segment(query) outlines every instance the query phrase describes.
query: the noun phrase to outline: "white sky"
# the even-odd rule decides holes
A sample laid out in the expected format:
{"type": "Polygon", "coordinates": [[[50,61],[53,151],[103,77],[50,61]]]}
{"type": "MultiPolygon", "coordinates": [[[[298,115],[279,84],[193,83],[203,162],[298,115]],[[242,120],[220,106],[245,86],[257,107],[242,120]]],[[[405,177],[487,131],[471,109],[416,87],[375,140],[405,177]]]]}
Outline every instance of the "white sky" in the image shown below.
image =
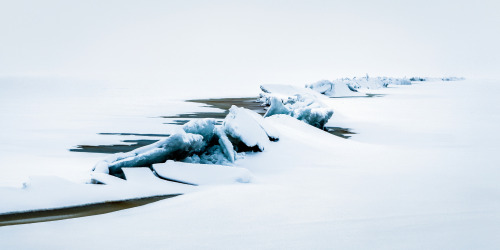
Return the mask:
{"type": "Polygon", "coordinates": [[[209,85],[219,82],[244,84],[257,83],[307,83],[317,80],[368,74],[394,76],[435,76],[500,77],[500,6],[499,1],[320,1],[117,1],[48,1],[0,0],[0,76],[69,76],[125,80],[134,82],[143,81],[179,83],[188,82],[202,82],[209,85]]]}

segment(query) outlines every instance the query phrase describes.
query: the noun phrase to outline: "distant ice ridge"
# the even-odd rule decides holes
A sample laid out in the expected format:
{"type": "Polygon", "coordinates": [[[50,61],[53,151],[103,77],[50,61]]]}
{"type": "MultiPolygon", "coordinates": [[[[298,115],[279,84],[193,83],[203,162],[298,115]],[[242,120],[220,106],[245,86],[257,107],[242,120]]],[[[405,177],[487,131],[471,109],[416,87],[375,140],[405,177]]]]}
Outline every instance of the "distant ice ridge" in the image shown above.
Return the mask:
{"type": "Polygon", "coordinates": [[[334,113],[333,110],[321,102],[322,95],[308,88],[298,88],[293,86],[285,85],[268,84],[266,85],[261,85],[262,92],[259,99],[263,104],[270,105],[270,106],[264,117],[268,117],[273,115],[282,114],[288,115],[318,128],[323,129],[325,125],[334,113]]]}
{"type": "Polygon", "coordinates": [[[339,97],[360,96],[364,96],[365,94],[359,92],[354,88],[349,85],[348,82],[341,80],[332,81],[326,80],[322,80],[315,83],[306,85],[305,87],[313,90],[327,96],[332,97],[339,97]]]}
{"type": "Polygon", "coordinates": [[[344,78],[340,78],[332,81],[326,80],[322,80],[315,83],[309,84],[305,86],[305,87],[313,90],[326,96],[331,97],[365,96],[366,94],[359,92],[358,90],[364,91],[372,89],[386,88],[389,85],[411,85],[411,80],[404,78],[380,77],[370,77],[367,75],[364,77],[344,78]]]}
{"type": "Polygon", "coordinates": [[[465,78],[463,77],[440,77],[442,78],[434,77],[412,77],[408,79],[411,81],[417,82],[426,81],[456,81],[465,80],[465,78]]]}
{"type": "Polygon", "coordinates": [[[207,119],[193,120],[185,124],[179,132],[174,134],[169,137],[147,146],[125,153],[121,153],[115,154],[97,163],[93,170],[95,172],[100,172],[123,178],[125,177],[123,168],[140,167],[150,167],[154,164],[159,163],[163,163],[169,160],[183,161],[190,163],[220,164],[225,165],[232,163],[239,157],[238,153],[248,151],[262,151],[266,148],[270,141],[276,141],[280,138],[277,132],[262,116],[248,109],[232,106],[222,125],[216,125],[215,119],[207,119]]]}
{"type": "Polygon", "coordinates": [[[341,78],[331,81],[327,80],[323,80],[304,86],[328,97],[338,97],[361,96],[365,95],[364,93],[360,93],[358,90],[362,91],[384,88],[390,85],[410,85],[414,82],[423,81],[454,81],[463,80],[466,78],[460,77],[444,77],[440,78],[424,77],[399,78],[389,77],[371,77],[367,75],[363,77],[345,78],[341,78]]]}
{"type": "Polygon", "coordinates": [[[352,89],[356,90],[363,89],[375,89],[384,88],[390,85],[411,85],[411,81],[409,79],[405,78],[381,77],[370,77],[367,75],[363,77],[345,78],[338,79],[333,81],[335,83],[343,83],[347,85],[352,89]]]}

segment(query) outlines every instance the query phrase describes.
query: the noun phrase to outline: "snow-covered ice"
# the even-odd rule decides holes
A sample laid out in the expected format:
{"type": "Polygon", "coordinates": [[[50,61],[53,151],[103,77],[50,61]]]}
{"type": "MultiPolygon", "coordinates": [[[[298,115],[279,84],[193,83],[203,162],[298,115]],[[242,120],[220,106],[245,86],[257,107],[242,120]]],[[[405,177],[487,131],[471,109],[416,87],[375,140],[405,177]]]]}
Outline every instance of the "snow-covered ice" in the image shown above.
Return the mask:
{"type": "Polygon", "coordinates": [[[333,116],[333,109],[323,104],[322,100],[324,97],[319,93],[308,88],[300,88],[288,85],[283,85],[270,84],[261,86],[262,93],[261,94],[260,101],[264,104],[270,105],[270,107],[265,115],[267,117],[279,114],[285,114],[307,123],[318,128],[323,129],[328,120],[333,116]]]}
{"type": "Polygon", "coordinates": [[[169,161],[168,161],[165,163],[154,164],[153,168],[159,176],[167,179],[198,185],[211,185],[209,184],[217,185],[231,183],[249,183],[252,179],[252,175],[246,168],[209,164],[197,164],[169,161]]]}
{"type": "MultiPolygon", "coordinates": [[[[245,168],[255,176],[255,182],[244,184],[209,185],[196,187],[185,185],[197,190],[174,198],[139,207],[102,215],[51,222],[0,227],[0,249],[45,247],[54,249],[83,248],[81,243],[92,239],[99,248],[168,248],[295,249],[495,249],[500,245],[500,200],[496,198],[500,190],[498,179],[500,173],[496,161],[500,137],[497,127],[500,121],[500,107],[495,95],[500,89],[499,81],[465,80],[453,82],[427,82],[410,86],[400,85],[389,88],[376,89],[376,93],[386,95],[380,98],[329,98],[321,100],[325,105],[334,109],[335,114],[326,125],[352,128],[357,133],[347,140],[334,136],[287,115],[274,115],[264,119],[280,133],[278,142],[269,144],[263,152],[248,154],[234,163],[237,168],[245,168]]],[[[107,196],[102,190],[116,186],[122,189],[124,185],[86,185],[98,191],[73,191],[67,183],[50,189],[55,201],[101,197],[107,196]],[[72,196],[61,189],[77,195],[72,196]]],[[[22,196],[23,189],[0,189],[2,209],[10,209],[5,197],[41,204],[38,199],[46,190],[22,196]]],[[[57,183],[53,179],[42,183],[57,183]]],[[[34,184],[30,188],[47,186],[34,184]]]]}
{"type": "Polygon", "coordinates": [[[239,150],[246,151],[246,148],[254,148],[259,151],[263,151],[269,144],[269,137],[264,129],[254,117],[250,113],[251,111],[247,109],[234,106],[232,106],[229,111],[229,113],[225,119],[223,125],[224,131],[232,142],[234,146],[239,147],[239,150]]]}
{"type": "Polygon", "coordinates": [[[184,132],[174,134],[167,138],[154,143],[126,153],[120,153],[114,154],[96,164],[94,171],[107,173],[118,176],[122,175],[122,168],[138,167],[151,165],[151,164],[164,162],[169,159],[175,159],[180,160],[202,150],[205,145],[203,136],[198,134],[182,133],[184,132]]]}
{"type": "Polygon", "coordinates": [[[219,139],[218,140],[221,150],[226,158],[227,159],[232,163],[236,160],[236,153],[233,145],[229,140],[226,134],[221,126],[220,126],[215,129],[215,132],[219,139]]]}
{"type": "Polygon", "coordinates": [[[329,97],[340,97],[361,96],[365,96],[365,93],[360,93],[348,84],[347,82],[339,80],[335,81],[322,80],[312,84],[306,85],[306,88],[309,88],[329,97]]]}
{"type": "Polygon", "coordinates": [[[411,85],[411,81],[405,78],[383,77],[379,76],[375,77],[371,77],[367,75],[363,77],[341,78],[333,81],[334,83],[339,85],[346,84],[349,88],[361,91],[368,91],[370,90],[384,88],[390,85],[411,85]]]}

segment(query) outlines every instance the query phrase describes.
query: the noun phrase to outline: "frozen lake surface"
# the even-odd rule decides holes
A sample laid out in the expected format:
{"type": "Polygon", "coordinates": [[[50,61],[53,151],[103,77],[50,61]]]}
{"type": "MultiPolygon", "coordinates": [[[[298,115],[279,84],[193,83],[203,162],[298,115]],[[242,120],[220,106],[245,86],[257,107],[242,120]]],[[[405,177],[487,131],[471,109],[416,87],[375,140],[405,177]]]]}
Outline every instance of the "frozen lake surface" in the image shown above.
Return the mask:
{"type": "MultiPolygon", "coordinates": [[[[184,195],[143,206],[107,214],[59,221],[4,227],[0,228],[0,248],[89,248],[81,243],[96,238],[101,248],[159,248],[203,248],[332,249],[497,249],[500,245],[500,186],[498,179],[500,173],[495,155],[499,150],[500,103],[496,98],[500,81],[473,80],[452,82],[428,82],[407,86],[398,86],[372,91],[383,96],[375,98],[330,98],[324,102],[336,111],[327,126],[353,129],[352,136],[348,141],[287,117],[269,117],[270,121],[281,133],[279,142],[273,143],[262,153],[249,154],[234,163],[249,170],[255,177],[255,182],[244,184],[228,184],[205,187],[184,195]]],[[[136,86],[122,89],[115,86],[61,82],[51,83],[2,79],[1,106],[2,111],[1,158],[2,184],[15,186],[17,180],[36,174],[53,175],[78,180],[104,155],[71,152],[67,149],[76,145],[117,143],[123,138],[140,139],[139,135],[102,135],[97,133],[171,134],[176,129],[175,125],[165,124],[157,117],[209,110],[197,103],[189,103],[182,100],[198,98],[249,96],[238,89],[224,89],[223,95],[216,91],[170,92],[136,86]]]]}

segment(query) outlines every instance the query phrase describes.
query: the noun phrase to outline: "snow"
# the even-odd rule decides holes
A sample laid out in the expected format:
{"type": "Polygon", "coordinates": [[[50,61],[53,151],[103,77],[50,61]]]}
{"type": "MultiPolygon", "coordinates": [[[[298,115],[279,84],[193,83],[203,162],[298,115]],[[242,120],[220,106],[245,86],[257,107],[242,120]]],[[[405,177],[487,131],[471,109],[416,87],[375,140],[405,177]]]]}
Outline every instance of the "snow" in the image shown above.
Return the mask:
{"type": "Polygon", "coordinates": [[[253,118],[265,132],[271,141],[275,141],[279,140],[279,131],[277,131],[271,123],[267,122],[267,119],[258,114],[257,113],[247,109],[242,109],[242,111],[253,118]]]}
{"type": "Polygon", "coordinates": [[[150,168],[144,167],[136,167],[132,168],[123,168],[124,173],[128,184],[133,186],[153,188],[153,187],[159,189],[164,190],[169,192],[173,194],[181,194],[193,189],[193,187],[185,184],[176,183],[174,182],[164,181],[156,177],[153,173],[150,168]]]}
{"type": "MultiPolygon", "coordinates": [[[[234,162],[235,167],[249,170],[256,180],[244,185],[238,184],[210,185],[195,187],[197,191],[147,205],[102,215],[51,222],[0,227],[0,249],[44,248],[54,249],[89,248],[83,243],[91,239],[98,248],[168,248],[296,249],[497,249],[500,244],[500,200],[496,198],[500,192],[498,177],[500,173],[496,158],[499,147],[500,133],[497,128],[500,121],[500,104],[495,97],[500,88],[499,81],[470,80],[447,82],[437,81],[407,86],[403,85],[373,90],[386,96],[378,98],[322,98],[323,104],[334,109],[335,114],[326,125],[350,128],[357,133],[347,140],[334,136],[287,115],[274,115],[263,119],[280,133],[278,142],[269,144],[263,152],[250,153],[234,162]]],[[[94,200],[117,195],[123,185],[84,185],[87,189],[71,188],[74,184],[65,184],[51,179],[27,187],[33,191],[27,192],[23,189],[1,188],[0,202],[2,211],[21,207],[20,202],[41,204],[43,200],[58,206],[72,200],[94,200]]],[[[147,191],[131,189],[138,193],[147,191]]]]}
{"type": "Polygon", "coordinates": [[[240,146],[237,144],[243,143],[245,147],[252,148],[256,147],[258,150],[262,151],[268,146],[269,142],[269,138],[266,132],[261,125],[257,122],[253,116],[249,114],[251,111],[244,108],[240,108],[235,106],[232,106],[229,111],[229,113],[226,117],[224,121],[223,126],[224,131],[236,147],[240,146]]]}
{"type": "Polygon", "coordinates": [[[309,89],[307,89],[290,85],[276,84],[264,84],[260,86],[260,87],[263,92],[267,94],[271,94],[283,100],[287,99],[288,97],[297,95],[310,96],[313,98],[319,96],[316,92],[309,89]]]}
{"type": "Polygon", "coordinates": [[[112,185],[119,185],[124,183],[126,181],[125,180],[105,173],[94,171],[91,174],[91,183],[101,184],[112,185]]]}
{"type": "Polygon", "coordinates": [[[0,133],[0,152],[1,164],[0,186],[20,186],[30,175],[54,175],[77,182],[88,182],[88,170],[108,155],[97,153],[77,153],[68,151],[78,145],[99,145],[126,144],[121,140],[160,140],[166,137],[131,135],[126,136],[116,135],[103,135],[99,133],[173,134],[178,132],[178,126],[164,123],[171,121],[160,117],[192,112],[223,112],[219,109],[203,107],[200,103],[184,102],[189,99],[243,96],[259,96],[259,84],[238,87],[226,92],[208,85],[201,86],[197,83],[174,84],[150,84],[146,85],[134,83],[129,85],[110,80],[80,79],[57,77],[0,77],[0,130],[9,132],[0,133]]]}
{"type": "Polygon", "coordinates": [[[195,164],[170,161],[165,162],[167,163],[155,164],[154,163],[153,168],[156,172],[161,177],[186,183],[189,183],[199,185],[218,185],[232,183],[249,183],[252,179],[252,175],[247,169],[239,167],[234,167],[211,164],[210,165],[204,164],[195,164]]]}
{"type": "MultiPolygon", "coordinates": [[[[186,193],[194,190],[192,186],[184,185],[175,183],[155,182],[151,183],[150,180],[130,182],[122,180],[112,176],[101,173],[97,173],[93,177],[110,185],[96,185],[76,183],[56,176],[31,176],[28,181],[24,184],[24,188],[0,187],[0,214],[16,212],[50,209],[84,205],[131,199],[141,197],[186,193]]],[[[136,179],[136,173],[130,173],[129,177],[136,179]]],[[[151,174],[151,170],[147,169],[151,174]]]]}

